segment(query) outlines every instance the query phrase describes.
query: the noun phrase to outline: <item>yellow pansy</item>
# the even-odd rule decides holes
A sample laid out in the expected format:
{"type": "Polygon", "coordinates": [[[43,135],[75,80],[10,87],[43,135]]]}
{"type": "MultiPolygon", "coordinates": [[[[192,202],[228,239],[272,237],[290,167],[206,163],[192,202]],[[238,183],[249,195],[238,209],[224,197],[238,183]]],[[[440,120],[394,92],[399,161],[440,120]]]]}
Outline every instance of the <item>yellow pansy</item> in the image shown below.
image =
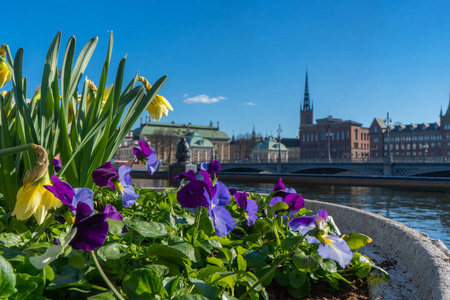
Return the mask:
{"type": "Polygon", "coordinates": [[[46,185],[50,185],[51,183],[48,172],[48,165],[49,165],[47,153],[43,147],[36,145],[35,146],[39,156],[35,167],[26,173],[24,179],[24,185],[19,190],[17,194],[17,198],[15,207],[11,215],[16,217],[19,220],[28,220],[33,214],[39,224],[43,223],[49,209],[61,206],[61,202],[49,191],[42,186],[46,185]]]}
{"type": "MultiPolygon", "coordinates": [[[[11,73],[7,65],[1,60],[0,61],[0,88],[4,86],[5,84],[11,80],[11,73]]],[[[6,45],[4,44],[0,46],[0,56],[5,59],[6,55],[6,45]]]]}
{"type": "MultiPolygon", "coordinates": [[[[151,118],[154,120],[158,121],[163,116],[168,116],[168,112],[169,110],[173,111],[173,109],[171,105],[167,100],[167,99],[162,96],[158,95],[155,96],[155,97],[146,109],[149,113],[151,118]]],[[[148,92],[151,88],[151,86],[147,80],[143,77],[140,76],[136,79],[141,82],[142,82],[147,91],[148,92]]]]}

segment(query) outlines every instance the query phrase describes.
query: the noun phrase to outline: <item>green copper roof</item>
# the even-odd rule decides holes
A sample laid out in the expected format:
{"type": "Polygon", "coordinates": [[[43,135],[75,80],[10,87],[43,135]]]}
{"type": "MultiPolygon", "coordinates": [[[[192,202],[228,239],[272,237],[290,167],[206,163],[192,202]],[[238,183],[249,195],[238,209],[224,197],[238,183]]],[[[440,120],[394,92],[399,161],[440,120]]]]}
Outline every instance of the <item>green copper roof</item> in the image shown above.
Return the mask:
{"type": "Polygon", "coordinates": [[[191,133],[195,132],[202,137],[207,139],[214,140],[230,140],[229,136],[225,132],[221,131],[217,127],[213,127],[212,124],[209,126],[204,126],[188,124],[163,123],[155,122],[151,122],[141,125],[140,127],[133,130],[133,134],[136,135],[140,134],[147,135],[151,135],[163,133],[164,134],[182,137],[186,137],[191,133]]]}
{"type": "Polygon", "coordinates": [[[195,133],[191,133],[186,139],[187,142],[191,148],[194,147],[200,147],[209,148],[213,148],[213,144],[208,140],[207,139],[203,139],[203,137],[194,132],[195,133]]]}
{"type": "Polygon", "coordinates": [[[279,151],[279,149],[282,151],[288,151],[284,144],[280,143],[279,143],[273,138],[267,138],[253,148],[253,150],[258,151],[264,150],[273,151],[279,151]]]}

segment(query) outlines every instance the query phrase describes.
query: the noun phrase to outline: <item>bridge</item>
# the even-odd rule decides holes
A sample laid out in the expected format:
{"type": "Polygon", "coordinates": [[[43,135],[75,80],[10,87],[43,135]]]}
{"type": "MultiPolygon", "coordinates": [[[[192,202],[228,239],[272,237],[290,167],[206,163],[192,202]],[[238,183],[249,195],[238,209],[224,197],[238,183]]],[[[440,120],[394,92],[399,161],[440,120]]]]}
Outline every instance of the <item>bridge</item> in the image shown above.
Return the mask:
{"type": "Polygon", "coordinates": [[[297,174],[351,174],[391,176],[431,176],[450,177],[450,163],[443,161],[391,161],[387,160],[357,161],[335,161],[317,160],[315,161],[298,161],[283,163],[274,163],[249,161],[230,163],[221,163],[222,168],[221,171],[226,172],[247,172],[258,173],[267,172],[274,173],[297,174]]]}

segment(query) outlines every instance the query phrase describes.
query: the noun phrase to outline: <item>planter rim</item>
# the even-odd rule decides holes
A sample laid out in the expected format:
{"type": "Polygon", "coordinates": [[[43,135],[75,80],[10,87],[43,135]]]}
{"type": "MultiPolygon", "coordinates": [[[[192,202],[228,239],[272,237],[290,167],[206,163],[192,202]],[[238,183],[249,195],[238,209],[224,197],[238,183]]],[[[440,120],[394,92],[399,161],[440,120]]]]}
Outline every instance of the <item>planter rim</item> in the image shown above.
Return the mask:
{"type": "Polygon", "coordinates": [[[346,206],[331,203],[305,199],[305,207],[310,210],[315,211],[319,209],[325,209],[334,220],[342,233],[355,232],[365,234],[372,238],[373,242],[360,250],[367,255],[380,255],[385,258],[397,261],[397,268],[404,271],[391,274],[391,281],[372,285],[369,280],[371,299],[398,299],[398,295],[402,298],[408,294],[417,299],[430,299],[445,300],[450,299],[450,250],[439,240],[430,238],[427,234],[408,227],[401,223],[370,212],[346,206]]]}

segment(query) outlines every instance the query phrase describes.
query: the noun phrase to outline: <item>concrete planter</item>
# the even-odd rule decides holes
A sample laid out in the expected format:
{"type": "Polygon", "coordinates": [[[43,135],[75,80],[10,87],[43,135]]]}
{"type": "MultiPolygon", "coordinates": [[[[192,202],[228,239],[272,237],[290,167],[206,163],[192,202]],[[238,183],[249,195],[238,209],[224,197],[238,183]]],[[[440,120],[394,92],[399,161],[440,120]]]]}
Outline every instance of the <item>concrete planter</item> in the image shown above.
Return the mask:
{"type": "Polygon", "coordinates": [[[427,234],[410,228],[398,222],[383,217],[376,214],[345,206],[310,200],[305,200],[305,207],[315,212],[319,209],[325,209],[334,219],[342,233],[355,232],[365,234],[374,239],[372,243],[360,249],[360,252],[374,259],[379,263],[389,261],[392,267],[385,268],[390,274],[392,280],[382,283],[369,281],[370,292],[372,299],[394,300],[399,299],[428,299],[450,300],[450,250],[439,240],[429,238],[427,234]]]}

